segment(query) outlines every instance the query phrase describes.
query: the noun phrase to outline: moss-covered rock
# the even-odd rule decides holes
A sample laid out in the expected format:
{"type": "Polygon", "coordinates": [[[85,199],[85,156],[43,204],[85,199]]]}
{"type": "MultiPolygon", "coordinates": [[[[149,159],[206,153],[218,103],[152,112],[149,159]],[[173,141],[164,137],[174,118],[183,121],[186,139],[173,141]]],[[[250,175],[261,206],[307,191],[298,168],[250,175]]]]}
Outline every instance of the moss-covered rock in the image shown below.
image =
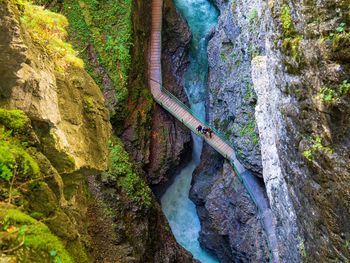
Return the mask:
{"type": "Polygon", "coordinates": [[[17,258],[17,262],[36,262],[41,263],[54,261],[55,262],[65,262],[69,263],[74,262],[65,248],[61,240],[50,232],[49,228],[43,223],[38,221],[22,212],[18,209],[12,206],[0,203],[0,225],[1,229],[0,242],[2,253],[0,260],[9,256],[13,256],[17,258]]]}
{"type": "MultiPolygon", "coordinates": [[[[0,42],[3,47],[0,51],[0,86],[2,91],[0,97],[0,149],[1,171],[5,170],[4,178],[0,178],[0,200],[17,205],[12,210],[16,211],[21,210],[10,223],[19,228],[26,225],[33,235],[26,237],[25,244],[21,244],[21,238],[8,241],[5,245],[11,248],[21,245],[14,255],[18,262],[45,262],[61,260],[63,262],[90,262],[86,251],[89,244],[87,235],[86,210],[86,175],[105,170],[107,166],[108,147],[107,143],[110,133],[109,117],[100,89],[82,67],[78,58],[74,57],[75,52],[70,45],[64,42],[67,20],[62,16],[48,11],[24,1],[1,1],[0,6],[0,42]],[[71,187],[68,178],[75,178],[75,188],[71,187]],[[57,47],[62,53],[57,54],[57,47]],[[39,223],[36,219],[46,223],[39,223]],[[21,222],[18,218],[24,218],[21,222]]],[[[3,216],[8,217],[6,210],[3,216]]]]}
{"type": "Polygon", "coordinates": [[[68,22],[62,15],[58,15],[23,1],[19,4],[14,0],[1,5],[2,11],[2,19],[9,22],[2,25],[2,39],[6,47],[2,52],[14,55],[11,57],[3,55],[0,72],[4,72],[5,77],[1,84],[5,90],[9,88],[8,97],[1,102],[3,106],[23,110],[32,121],[33,126],[42,142],[45,154],[60,172],[72,172],[81,168],[87,170],[104,170],[107,165],[107,142],[110,132],[108,113],[104,106],[104,99],[98,87],[87,73],[78,65],[73,60],[74,52],[50,45],[42,45],[49,40],[74,50],[63,42],[66,35],[65,28],[68,22]],[[85,97],[93,97],[93,104],[94,112],[93,116],[86,113],[85,97]],[[56,54],[55,48],[59,48],[61,53],[56,54]],[[46,34],[39,34],[42,30],[46,34]]]}

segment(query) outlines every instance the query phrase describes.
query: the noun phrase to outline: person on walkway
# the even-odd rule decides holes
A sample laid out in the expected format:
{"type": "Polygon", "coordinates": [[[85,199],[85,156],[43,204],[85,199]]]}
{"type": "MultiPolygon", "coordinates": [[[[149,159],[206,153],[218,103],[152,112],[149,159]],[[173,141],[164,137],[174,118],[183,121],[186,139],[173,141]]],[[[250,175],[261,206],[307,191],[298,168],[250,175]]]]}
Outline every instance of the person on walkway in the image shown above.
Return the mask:
{"type": "Polygon", "coordinates": [[[212,138],[212,134],[213,132],[209,127],[207,130],[208,134],[209,132],[209,137],[212,138]]]}
{"type": "Polygon", "coordinates": [[[200,125],[195,129],[199,132],[202,132],[203,127],[200,125]]]}
{"type": "Polygon", "coordinates": [[[207,136],[208,128],[204,127],[203,130],[202,134],[203,133],[206,137],[207,136]]]}

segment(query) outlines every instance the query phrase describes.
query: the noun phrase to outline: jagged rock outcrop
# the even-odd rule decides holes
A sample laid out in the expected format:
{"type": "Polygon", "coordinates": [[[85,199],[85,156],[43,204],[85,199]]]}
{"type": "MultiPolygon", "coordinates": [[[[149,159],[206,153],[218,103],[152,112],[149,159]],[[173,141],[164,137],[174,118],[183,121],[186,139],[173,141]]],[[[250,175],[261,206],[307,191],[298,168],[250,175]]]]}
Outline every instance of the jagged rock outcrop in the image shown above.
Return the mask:
{"type": "Polygon", "coordinates": [[[224,162],[223,158],[206,144],[202,153],[202,160],[200,164],[196,169],[194,173],[190,195],[191,200],[196,204],[198,214],[202,223],[202,227],[200,233],[200,241],[203,246],[217,255],[221,262],[268,262],[269,254],[264,232],[259,220],[256,207],[229,163],[224,162]]]}
{"type": "MultiPolygon", "coordinates": [[[[73,259],[80,258],[80,262],[88,262],[84,241],[87,236],[85,210],[86,212],[84,184],[83,178],[90,174],[105,170],[107,166],[108,149],[107,144],[111,129],[108,117],[108,112],[104,105],[103,97],[98,87],[87,73],[82,68],[67,64],[64,72],[58,72],[55,62],[28,32],[26,27],[20,19],[21,12],[36,10],[33,6],[26,3],[22,6],[14,1],[2,1],[0,5],[0,42],[2,47],[0,53],[0,70],[1,74],[0,85],[1,94],[0,103],[1,108],[21,109],[29,118],[31,123],[26,132],[32,134],[28,141],[24,141],[22,145],[30,145],[27,150],[38,164],[43,179],[36,186],[32,186],[17,197],[22,210],[38,219],[43,220],[54,235],[60,238],[73,259]]],[[[41,251],[44,255],[37,262],[47,261],[48,251],[41,251]]],[[[3,194],[6,183],[2,177],[1,188],[3,194]]],[[[27,222],[35,222],[28,216],[27,222]]],[[[19,249],[19,261],[23,260],[19,249]]],[[[2,216],[6,215],[7,208],[2,216]]]]}
{"type": "Polygon", "coordinates": [[[93,254],[96,262],[121,262],[125,263],[138,262],[149,262],[190,263],[198,261],[193,260],[192,255],[183,249],[176,241],[164,216],[158,203],[153,198],[151,207],[145,207],[137,203],[133,202],[123,193],[115,190],[115,187],[111,181],[105,178],[97,177],[89,177],[89,188],[93,195],[93,203],[89,208],[88,213],[92,219],[89,228],[90,233],[97,238],[92,240],[93,246],[93,254]],[[106,208],[109,212],[105,213],[106,208]]]}
{"type": "Polygon", "coordinates": [[[1,34],[0,40],[2,44],[0,65],[2,74],[1,85],[1,99],[2,107],[22,109],[31,119],[34,129],[38,128],[39,139],[49,141],[43,151],[47,153],[50,160],[60,171],[69,172],[76,171],[80,169],[93,170],[104,170],[107,166],[107,149],[105,144],[110,134],[110,126],[107,112],[103,105],[103,98],[98,87],[84,70],[74,67],[67,68],[65,74],[57,72],[49,58],[41,55],[42,51],[35,46],[27,32],[20,25],[17,11],[3,3],[1,8],[5,9],[2,13],[1,34]]]}

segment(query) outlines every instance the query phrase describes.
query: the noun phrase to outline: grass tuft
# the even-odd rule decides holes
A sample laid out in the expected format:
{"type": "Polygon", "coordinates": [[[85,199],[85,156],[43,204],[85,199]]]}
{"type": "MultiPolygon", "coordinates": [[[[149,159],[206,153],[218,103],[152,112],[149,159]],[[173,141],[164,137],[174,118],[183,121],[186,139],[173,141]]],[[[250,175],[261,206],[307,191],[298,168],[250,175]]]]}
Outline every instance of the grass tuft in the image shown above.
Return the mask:
{"type": "Polygon", "coordinates": [[[63,72],[67,67],[72,66],[81,68],[85,67],[83,61],[77,57],[77,53],[69,43],[65,42],[65,38],[67,37],[67,33],[65,29],[68,25],[67,19],[62,15],[46,10],[42,7],[34,5],[26,1],[18,1],[21,12],[21,23],[31,37],[34,43],[40,47],[54,62],[56,70],[63,72]]]}

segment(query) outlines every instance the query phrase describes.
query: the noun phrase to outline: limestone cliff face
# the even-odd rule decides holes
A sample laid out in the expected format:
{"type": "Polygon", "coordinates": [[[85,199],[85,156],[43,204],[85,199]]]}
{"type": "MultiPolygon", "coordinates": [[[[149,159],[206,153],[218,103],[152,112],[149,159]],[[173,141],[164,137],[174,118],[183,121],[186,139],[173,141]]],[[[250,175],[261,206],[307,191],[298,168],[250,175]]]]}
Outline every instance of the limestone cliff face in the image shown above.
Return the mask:
{"type": "Polygon", "coordinates": [[[294,1],[214,1],[221,10],[221,18],[219,24],[212,37],[208,50],[211,70],[209,76],[210,101],[209,115],[210,121],[222,129],[233,127],[232,131],[227,134],[233,141],[244,165],[248,168],[263,176],[271,206],[276,218],[280,261],[287,262],[304,262],[329,261],[347,262],[350,257],[347,242],[349,238],[349,227],[345,218],[349,216],[349,146],[349,94],[343,90],[349,78],[348,55],[349,22],[347,1],[298,2],[294,1]],[[259,131],[260,145],[251,146],[255,135],[250,131],[259,131]],[[243,126],[235,128],[235,124],[243,126]],[[250,136],[250,142],[245,141],[250,136]],[[254,111],[257,100],[254,119],[254,111]]]}
{"type": "Polygon", "coordinates": [[[262,146],[264,177],[271,203],[281,227],[280,233],[281,243],[290,245],[281,252],[285,257],[298,261],[294,254],[299,254],[301,261],[309,262],[318,261],[330,261],[347,262],[350,258],[347,242],[349,238],[349,227],[345,218],[349,216],[349,197],[348,192],[350,180],[349,169],[349,94],[342,94],[338,92],[344,80],[349,79],[347,35],[349,28],[348,7],[346,1],[327,1],[304,3],[296,5],[293,1],[274,1],[273,5],[265,6],[266,14],[263,18],[269,29],[266,38],[266,56],[254,59],[252,73],[256,92],[258,96],[258,104],[256,114],[262,146]],[[326,95],[328,89],[335,91],[334,98],[327,102],[326,95]],[[290,239],[292,232],[297,240],[290,239]],[[276,32],[281,38],[276,37],[276,32]]]}
{"type": "Polygon", "coordinates": [[[254,1],[244,4],[239,2],[223,1],[213,1],[220,10],[220,15],[218,24],[211,34],[208,49],[209,73],[208,86],[209,90],[208,113],[210,122],[226,136],[228,140],[232,142],[237,153],[239,159],[245,167],[252,171],[257,175],[261,176],[262,169],[259,140],[254,115],[254,109],[256,102],[256,97],[252,86],[251,69],[251,59],[254,55],[264,51],[264,29],[262,24],[258,22],[258,17],[259,7],[255,5],[254,1]]]}

